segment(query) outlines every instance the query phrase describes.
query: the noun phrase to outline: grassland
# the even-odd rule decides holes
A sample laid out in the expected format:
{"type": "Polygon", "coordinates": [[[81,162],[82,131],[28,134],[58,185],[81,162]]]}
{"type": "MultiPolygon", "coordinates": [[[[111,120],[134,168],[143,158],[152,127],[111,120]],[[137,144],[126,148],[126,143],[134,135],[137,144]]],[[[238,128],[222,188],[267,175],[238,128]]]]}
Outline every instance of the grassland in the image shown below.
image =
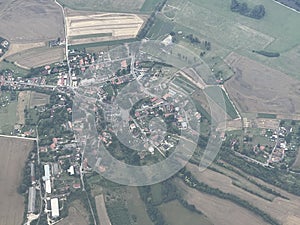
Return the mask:
{"type": "Polygon", "coordinates": [[[2,70],[9,69],[13,71],[16,77],[22,77],[26,76],[29,72],[29,70],[22,68],[18,66],[11,62],[9,62],[1,61],[0,64],[0,69],[2,70]]]}
{"type": "Polygon", "coordinates": [[[160,0],[145,0],[143,5],[142,6],[140,10],[142,12],[149,12],[153,11],[156,5],[160,2],[162,1],[160,0]]]}
{"type": "Polygon", "coordinates": [[[297,115],[298,113],[296,109],[300,107],[299,91],[300,83],[299,81],[292,78],[281,72],[245,57],[242,56],[232,52],[225,60],[236,73],[234,77],[224,84],[229,94],[234,101],[241,112],[246,112],[291,115],[297,115]]]}
{"type": "Polygon", "coordinates": [[[192,225],[200,225],[198,224],[205,225],[212,225],[212,224],[205,215],[201,215],[195,212],[192,212],[185,208],[177,201],[171,201],[173,202],[166,203],[159,206],[159,209],[162,213],[165,219],[165,220],[168,224],[177,225],[187,224],[192,225]]]}
{"type": "Polygon", "coordinates": [[[74,200],[76,201],[72,202],[68,210],[68,214],[67,218],[64,219],[58,223],[56,224],[59,225],[71,225],[69,224],[76,225],[88,225],[89,223],[89,215],[88,213],[82,204],[79,200],[74,200]]]}
{"type": "Polygon", "coordinates": [[[54,63],[54,62],[58,62],[63,61],[64,57],[64,48],[62,47],[55,48],[43,47],[37,47],[39,48],[34,48],[17,53],[6,58],[8,60],[15,63],[20,66],[28,69],[42,66],[54,63]]]}
{"type": "Polygon", "coordinates": [[[96,206],[97,210],[98,217],[101,222],[101,225],[110,225],[110,220],[107,213],[105,204],[104,197],[103,195],[99,195],[95,197],[96,206]]]}
{"type": "Polygon", "coordinates": [[[253,6],[257,4],[263,4],[266,9],[266,15],[263,19],[259,20],[248,18],[230,11],[230,0],[222,1],[214,0],[210,1],[200,0],[187,0],[178,2],[178,0],[169,0],[167,14],[164,12],[164,19],[168,19],[173,25],[176,30],[181,30],[187,34],[191,33],[203,37],[212,42],[214,56],[224,57],[233,51],[263,63],[292,76],[299,77],[298,73],[300,66],[296,61],[300,54],[299,46],[300,31],[296,28],[300,22],[299,14],[288,9],[280,5],[273,1],[265,0],[247,0],[248,6],[253,6]],[[263,50],[271,52],[279,52],[281,57],[275,58],[269,58],[255,54],[251,50],[263,50]],[[171,18],[167,15],[172,14],[171,18]]]}
{"type": "Polygon", "coordinates": [[[3,134],[9,134],[12,132],[17,121],[17,115],[16,117],[17,109],[17,101],[12,101],[14,102],[11,102],[6,106],[0,109],[0,133],[3,134]]]}
{"type": "Polygon", "coordinates": [[[0,152],[1,156],[0,167],[0,178],[1,182],[0,195],[1,200],[0,209],[0,225],[18,225],[22,223],[24,210],[24,198],[16,192],[22,179],[22,172],[25,165],[24,165],[29,153],[32,149],[33,145],[32,141],[10,138],[6,138],[0,137],[0,152]]]}
{"type": "Polygon", "coordinates": [[[238,114],[235,109],[225,92],[217,86],[211,86],[213,87],[208,87],[205,89],[205,93],[224,110],[225,110],[228,115],[233,119],[234,119],[238,118],[238,114]]]}
{"type": "Polygon", "coordinates": [[[106,12],[139,12],[143,5],[145,0],[138,0],[134,1],[130,0],[105,0],[101,1],[95,0],[84,1],[80,0],[59,0],[58,2],[63,5],[75,10],[95,11],[106,12]]]}

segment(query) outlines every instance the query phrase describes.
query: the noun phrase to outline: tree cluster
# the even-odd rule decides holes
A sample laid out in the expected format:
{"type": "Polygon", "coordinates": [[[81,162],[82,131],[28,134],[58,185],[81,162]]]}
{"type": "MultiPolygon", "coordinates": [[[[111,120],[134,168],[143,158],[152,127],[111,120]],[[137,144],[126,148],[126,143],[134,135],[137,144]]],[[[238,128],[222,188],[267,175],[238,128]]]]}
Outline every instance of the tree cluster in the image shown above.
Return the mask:
{"type": "Polygon", "coordinates": [[[264,17],[265,15],[265,8],[264,6],[260,4],[261,5],[255,5],[251,10],[245,2],[241,3],[236,0],[232,0],[230,8],[232,12],[237,12],[241,14],[242,15],[252,18],[256,19],[260,19],[264,17]]]}

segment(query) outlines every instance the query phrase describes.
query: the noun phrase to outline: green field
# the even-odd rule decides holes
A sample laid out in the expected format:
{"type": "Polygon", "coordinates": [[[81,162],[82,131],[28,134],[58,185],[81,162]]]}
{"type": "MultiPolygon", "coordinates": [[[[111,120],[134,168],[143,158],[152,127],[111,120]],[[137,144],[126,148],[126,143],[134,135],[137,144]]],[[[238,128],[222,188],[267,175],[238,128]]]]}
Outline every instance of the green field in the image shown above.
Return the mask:
{"type": "Polygon", "coordinates": [[[181,225],[185,224],[192,225],[211,225],[213,224],[209,221],[205,215],[201,215],[195,212],[192,212],[185,208],[177,201],[173,201],[165,204],[162,204],[159,208],[163,215],[167,223],[173,225],[181,225]]]}
{"type": "Polygon", "coordinates": [[[233,119],[234,119],[238,118],[238,114],[235,109],[228,97],[222,89],[217,86],[213,86],[205,89],[205,93],[215,102],[222,108],[224,109],[229,116],[233,119]],[[223,94],[223,99],[221,95],[221,94],[223,94]],[[225,106],[225,110],[224,108],[225,106]]]}
{"type": "Polygon", "coordinates": [[[78,50],[82,49],[95,47],[108,46],[118,45],[130,42],[136,41],[135,37],[130,39],[126,39],[120,40],[109,41],[97,42],[85,44],[73,45],[68,48],[73,49],[80,49],[78,50]]]}
{"type": "Polygon", "coordinates": [[[275,119],[277,118],[277,115],[275,114],[262,113],[258,113],[257,116],[259,118],[275,119]]]}
{"type": "Polygon", "coordinates": [[[17,122],[16,109],[17,111],[17,101],[12,101],[14,102],[10,102],[7,106],[3,107],[0,108],[0,133],[3,134],[9,134],[13,131],[15,123],[17,122]]]}
{"type": "MultiPolygon", "coordinates": [[[[176,30],[181,29],[186,35],[186,30],[192,30],[193,35],[199,35],[200,38],[205,36],[208,41],[212,42],[212,51],[218,51],[214,56],[224,57],[232,51],[234,51],[282,71],[290,75],[300,78],[299,74],[300,66],[298,62],[300,55],[300,29],[298,29],[300,22],[300,14],[294,12],[270,0],[246,0],[250,8],[257,4],[263,4],[266,9],[266,16],[260,20],[249,18],[230,11],[230,0],[221,1],[217,0],[206,1],[204,0],[183,0],[179,5],[177,0],[169,0],[167,4],[174,7],[172,14],[176,16],[168,21],[173,23],[176,30]],[[269,58],[255,54],[251,50],[263,50],[271,52],[279,52],[281,57],[275,58],[269,58]],[[218,45],[218,49],[214,48],[218,45]]],[[[149,31],[155,33],[157,28],[153,27],[154,31],[149,31]]],[[[165,15],[164,20],[169,16],[165,15]]]]}
{"type": "Polygon", "coordinates": [[[14,64],[10,62],[7,62],[3,61],[1,62],[0,63],[0,71],[2,70],[9,69],[13,71],[15,75],[15,77],[23,77],[25,76],[30,72],[27,70],[17,66],[14,64]]]}
{"type": "Polygon", "coordinates": [[[120,12],[151,13],[155,8],[158,3],[162,1],[163,0],[108,0],[104,0],[100,1],[96,0],[90,0],[86,1],[78,0],[58,0],[59,3],[72,9],[77,10],[97,11],[108,12],[120,12]]]}

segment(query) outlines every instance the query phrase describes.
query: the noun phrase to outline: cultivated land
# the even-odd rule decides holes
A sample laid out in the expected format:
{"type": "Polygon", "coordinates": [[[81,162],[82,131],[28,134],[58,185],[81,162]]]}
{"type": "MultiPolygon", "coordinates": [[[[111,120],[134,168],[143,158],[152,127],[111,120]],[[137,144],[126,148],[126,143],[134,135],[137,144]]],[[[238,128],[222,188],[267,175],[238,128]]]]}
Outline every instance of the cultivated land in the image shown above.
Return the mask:
{"type": "Polygon", "coordinates": [[[12,101],[14,102],[10,102],[6,107],[0,109],[0,133],[3,134],[10,134],[13,130],[14,126],[17,121],[17,115],[16,117],[17,107],[17,101],[12,101]]]}
{"type": "Polygon", "coordinates": [[[88,214],[86,210],[83,206],[81,202],[79,200],[75,200],[71,205],[68,211],[68,217],[67,217],[57,224],[58,225],[88,225],[89,223],[89,219],[88,214]]]}
{"type": "Polygon", "coordinates": [[[5,57],[7,57],[11,55],[13,55],[17,53],[22,52],[29,49],[41,47],[46,46],[46,43],[44,42],[36,42],[34,43],[15,43],[11,44],[9,49],[7,53],[6,51],[5,57]]]}
{"type": "Polygon", "coordinates": [[[190,204],[196,205],[194,206],[206,215],[213,224],[220,225],[229,225],[227,224],[236,225],[251,225],[255,224],[264,225],[269,225],[261,219],[260,219],[254,214],[247,210],[234,204],[229,201],[218,198],[211,195],[205,194],[202,193],[185,185],[182,181],[178,181],[178,185],[181,189],[183,191],[185,200],[190,204]]]}
{"type": "Polygon", "coordinates": [[[292,168],[296,170],[300,170],[300,156],[299,152],[300,154],[300,149],[298,149],[298,153],[295,161],[292,167],[292,168]]]}
{"type": "Polygon", "coordinates": [[[71,45],[75,45],[82,44],[105,41],[111,41],[115,40],[135,38],[143,24],[144,20],[140,16],[133,14],[111,13],[97,14],[93,13],[81,12],[83,13],[67,10],[67,33],[69,37],[71,45]]]}
{"type": "Polygon", "coordinates": [[[227,174],[225,175],[209,170],[200,173],[198,167],[194,165],[189,164],[187,168],[193,173],[198,180],[207,184],[212,187],[220,189],[224,192],[233,194],[259,208],[274,218],[278,220],[283,224],[285,224],[289,216],[293,216],[294,220],[296,217],[300,223],[300,214],[299,210],[300,204],[300,197],[289,194],[288,195],[282,194],[290,199],[289,200],[278,197],[273,196],[265,191],[261,190],[256,186],[243,178],[237,174],[231,173],[230,176],[232,176],[236,179],[229,178],[227,174]],[[235,185],[233,185],[234,181],[238,185],[240,185],[247,189],[252,191],[271,200],[267,200],[250,193],[247,191],[243,190],[235,185]]]}
{"type": "MultiPolygon", "coordinates": [[[[138,12],[144,4],[145,0],[134,0],[136,1],[130,0],[101,0],[103,1],[93,0],[86,1],[80,0],[58,0],[59,3],[68,7],[75,10],[81,10],[96,11],[117,12],[138,12]]],[[[152,1],[154,0],[150,0],[150,2],[152,1]]]]}
{"type": "Polygon", "coordinates": [[[39,42],[51,39],[56,39],[64,36],[63,18],[62,13],[58,5],[55,4],[54,1],[48,1],[30,0],[26,1],[18,0],[15,1],[11,0],[5,1],[1,0],[0,19],[1,20],[0,27],[1,35],[13,43],[28,43],[39,42]]]}
{"type": "Polygon", "coordinates": [[[27,141],[19,139],[11,138],[6,138],[0,137],[0,152],[1,156],[0,163],[0,178],[1,182],[0,195],[0,225],[18,225],[22,223],[24,210],[24,200],[22,196],[17,193],[17,189],[21,181],[22,177],[22,170],[25,165],[25,161],[29,153],[32,149],[33,145],[33,141],[27,141]]]}
{"type": "Polygon", "coordinates": [[[198,213],[189,211],[189,210],[184,208],[178,201],[174,201],[164,204],[162,204],[159,208],[168,224],[177,225],[187,224],[192,225],[200,225],[198,224],[205,225],[212,225],[212,223],[207,219],[205,215],[199,215],[198,213]]]}
{"type": "Polygon", "coordinates": [[[7,61],[8,60],[15,63],[15,64],[28,69],[42,66],[50,64],[57,62],[63,61],[64,57],[64,48],[62,47],[58,47],[52,48],[44,46],[44,47],[33,48],[28,50],[23,51],[7,57],[7,61]]]}
{"type": "Polygon", "coordinates": [[[252,60],[232,52],[225,60],[233,69],[236,74],[229,81],[224,84],[229,94],[238,107],[241,112],[258,112],[276,114],[282,114],[288,115],[300,113],[296,110],[300,107],[300,100],[299,96],[300,90],[300,82],[290,77],[283,73],[252,60]]]}
{"type": "Polygon", "coordinates": [[[214,0],[210,1],[200,0],[187,0],[183,1],[171,0],[168,3],[168,8],[164,11],[164,18],[169,20],[169,23],[173,24],[176,30],[186,30],[196,35],[203,36],[210,40],[213,46],[212,51],[217,51],[214,47],[216,45],[220,46],[216,55],[220,57],[224,57],[232,51],[235,51],[241,54],[256,60],[262,62],[290,75],[299,77],[298,73],[300,66],[297,62],[300,53],[299,51],[300,45],[299,40],[300,36],[300,32],[297,28],[300,21],[300,15],[272,1],[266,0],[251,0],[245,1],[251,6],[257,4],[263,4],[266,9],[266,16],[260,20],[249,18],[230,11],[230,0],[222,1],[214,0]],[[252,50],[263,50],[281,53],[279,58],[269,58],[252,53],[252,50]]]}
{"type": "Polygon", "coordinates": [[[101,225],[108,225],[112,224],[110,222],[109,216],[108,216],[105,204],[105,202],[103,194],[96,196],[95,199],[97,211],[98,217],[101,225]]]}

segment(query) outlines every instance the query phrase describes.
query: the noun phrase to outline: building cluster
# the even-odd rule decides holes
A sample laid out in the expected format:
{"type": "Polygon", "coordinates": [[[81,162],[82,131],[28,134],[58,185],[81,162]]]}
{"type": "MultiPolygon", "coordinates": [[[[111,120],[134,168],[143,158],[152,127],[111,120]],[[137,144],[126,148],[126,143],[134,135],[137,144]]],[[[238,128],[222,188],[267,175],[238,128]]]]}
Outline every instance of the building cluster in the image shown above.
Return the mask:
{"type": "Polygon", "coordinates": [[[7,51],[8,50],[10,45],[9,41],[5,39],[0,37],[0,57],[4,55],[7,51]]]}

